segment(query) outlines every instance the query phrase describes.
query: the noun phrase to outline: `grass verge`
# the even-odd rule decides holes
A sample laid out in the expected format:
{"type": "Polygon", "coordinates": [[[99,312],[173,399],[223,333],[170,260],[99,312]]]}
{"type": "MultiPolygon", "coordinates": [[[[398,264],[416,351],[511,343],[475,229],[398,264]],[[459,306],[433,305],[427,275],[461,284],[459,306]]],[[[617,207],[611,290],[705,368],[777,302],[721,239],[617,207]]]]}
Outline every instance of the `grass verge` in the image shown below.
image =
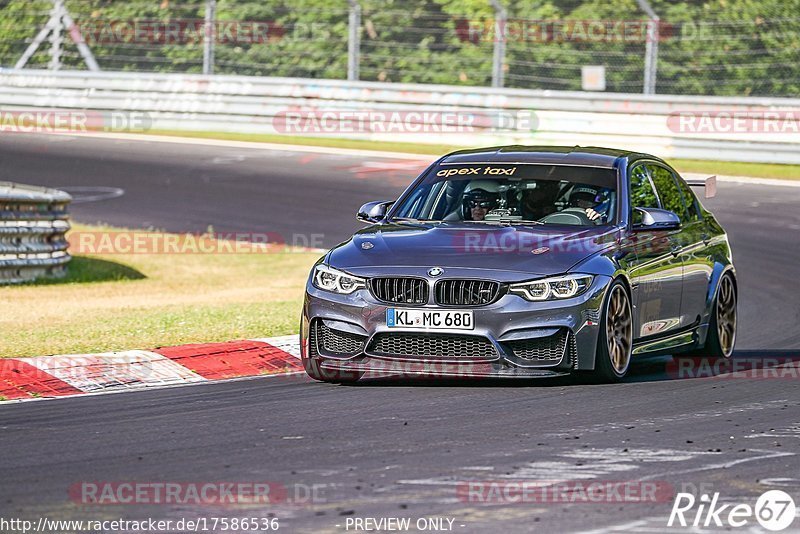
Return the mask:
{"type": "MultiPolygon", "coordinates": [[[[188,343],[214,342],[289,334],[297,331],[305,281],[309,271],[320,253],[282,251],[266,253],[231,254],[105,254],[76,256],[70,264],[69,273],[65,279],[18,286],[0,287],[0,298],[5,312],[0,317],[0,357],[19,357],[39,355],[112,351],[188,343]]],[[[76,231],[114,231],[107,227],[75,225],[76,231]]]]}
{"type": "MultiPolygon", "coordinates": [[[[190,132],[166,130],[153,130],[149,134],[198,138],[313,146],[394,152],[400,152],[438,156],[464,147],[454,145],[375,141],[265,134],[250,134],[215,132],[190,132]]],[[[796,180],[800,179],[800,165],[771,164],[739,162],[727,162],[681,159],[666,160],[680,172],[688,172],[735,176],[796,180]]]]}

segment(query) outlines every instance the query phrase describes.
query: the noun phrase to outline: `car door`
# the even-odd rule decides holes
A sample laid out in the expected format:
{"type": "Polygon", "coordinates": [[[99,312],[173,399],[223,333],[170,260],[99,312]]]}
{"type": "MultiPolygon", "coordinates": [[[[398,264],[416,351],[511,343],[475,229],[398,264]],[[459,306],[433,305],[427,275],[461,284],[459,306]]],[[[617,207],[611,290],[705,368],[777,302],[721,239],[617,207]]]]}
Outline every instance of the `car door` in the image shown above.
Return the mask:
{"type": "Polygon", "coordinates": [[[680,192],[686,208],[685,215],[681,216],[682,228],[679,234],[680,256],[683,266],[683,287],[681,303],[681,312],[682,326],[687,327],[700,323],[706,312],[707,297],[714,266],[714,258],[709,252],[709,237],[710,233],[702,214],[697,198],[683,179],[673,171],[673,177],[680,192]]]}
{"type": "MultiPolygon", "coordinates": [[[[635,267],[630,270],[633,287],[634,313],[634,332],[637,339],[660,334],[679,327],[683,269],[681,259],[673,253],[676,243],[674,239],[675,231],[638,229],[632,235],[633,246],[637,258],[635,267]]],[[[628,187],[631,209],[630,220],[631,226],[641,223],[641,213],[634,208],[662,208],[646,163],[634,163],[628,173],[629,181],[628,187]]]]}
{"type": "Polygon", "coordinates": [[[684,328],[697,324],[704,308],[710,274],[709,266],[704,264],[704,224],[701,219],[694,195],[676,173],[664,165],[653,163],[647,165],[663,207],[677,214],[681,221],[681,228],[671,236],[673,251],[681,262],[683,271],[683,277],[679,327],[684,328]]]}

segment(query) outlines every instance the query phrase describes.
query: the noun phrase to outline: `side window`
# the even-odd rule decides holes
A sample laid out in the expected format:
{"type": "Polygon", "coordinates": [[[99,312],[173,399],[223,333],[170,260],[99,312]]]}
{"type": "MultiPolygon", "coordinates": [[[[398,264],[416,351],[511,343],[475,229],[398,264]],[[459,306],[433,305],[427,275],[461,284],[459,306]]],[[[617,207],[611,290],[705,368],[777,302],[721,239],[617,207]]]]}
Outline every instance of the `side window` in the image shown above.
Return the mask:
{"type": "Polygon", "coordinates": [[[404,202],[398,211],[394,215],[395,217],[408,218],[419,218],[422,207],[421,203],[427,196],[431,188],[431,184],[419,186],[404,202]]]}
{"type": "Polygon", "coordinates": [[[683,179],[676,175],[676,181],[681,192],[688,212],[688,218],[686,222],[693,221],[699,219],[700,215],[697,198],[683,179]]]}
{"type": "Polygon", "coordinates": [[[653,164],[646,165],[650,171],[653,181],[664,209],[669,210],[677,214],[681,221],[687,221],[689,216],[680,191],[674,178],[672,173],[667,169],[659,165],[653,164]]]}
{"type": "Polygon", "coordinates": [[[629,176],[630,182],[629,192],[630,194],[630,204],[632,211],[632,223],[637,224],[641,223],[642,214],[633,208],[639,207],[644,208],[659,208],[660,206],[658,199],[650,181],[646,168],[642,163],[632,168],[629,176]]]}
{"type": "Polygon", "coordinates": [[[638,165],[632,169],[630,176],[630,195],[632,207],[653,208],[659,208],[660,206],[656,195],[653,189],[644,165],[638,165]]]}

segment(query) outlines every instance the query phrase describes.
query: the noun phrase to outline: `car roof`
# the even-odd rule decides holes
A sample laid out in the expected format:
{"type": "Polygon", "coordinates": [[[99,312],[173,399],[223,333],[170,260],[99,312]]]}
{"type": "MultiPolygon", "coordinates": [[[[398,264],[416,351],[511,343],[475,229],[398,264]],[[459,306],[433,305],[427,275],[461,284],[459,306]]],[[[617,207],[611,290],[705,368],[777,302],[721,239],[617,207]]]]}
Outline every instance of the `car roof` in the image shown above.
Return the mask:
{"type": "Polygon", "coordinates": [[[575,165],[608,168],[614,168],[620,158],[638,159],[644,157],[662,161],[658,158],[632,151],[598,147],[562,146],[539,146],[509,145],[504,146],[462,150],[451,153],[443,157],[439,162],[443,165],[477,163],[514,163],[575,165]]]}

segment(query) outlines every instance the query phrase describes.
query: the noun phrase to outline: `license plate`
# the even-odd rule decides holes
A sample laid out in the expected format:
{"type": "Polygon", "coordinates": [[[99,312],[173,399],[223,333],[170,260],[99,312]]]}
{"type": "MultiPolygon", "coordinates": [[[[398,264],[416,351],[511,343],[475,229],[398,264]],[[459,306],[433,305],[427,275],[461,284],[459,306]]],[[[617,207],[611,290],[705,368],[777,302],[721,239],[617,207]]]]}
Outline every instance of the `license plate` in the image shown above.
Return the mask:
{"type": "Polygon", "coordinates": [[[473,311],[451,310],[405,309],[388,308],[386,312],[386,319],[387,327],[392,328],[435,330],[448,330],[453,329],[470,330],[474,328],[473,311]]]}

